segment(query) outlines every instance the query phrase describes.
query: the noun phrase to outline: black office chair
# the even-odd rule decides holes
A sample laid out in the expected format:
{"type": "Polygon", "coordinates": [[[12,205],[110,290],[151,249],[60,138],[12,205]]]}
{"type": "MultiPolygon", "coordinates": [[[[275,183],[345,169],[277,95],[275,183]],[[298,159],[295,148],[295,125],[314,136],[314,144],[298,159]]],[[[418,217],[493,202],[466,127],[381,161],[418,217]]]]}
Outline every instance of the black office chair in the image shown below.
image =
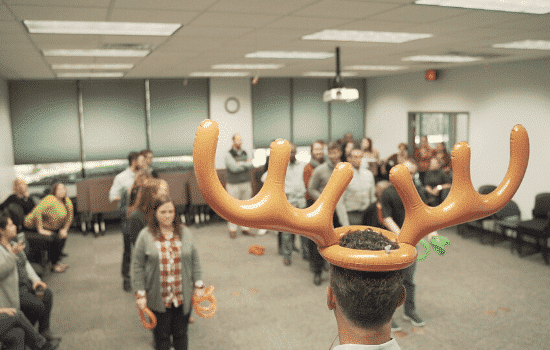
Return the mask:
{"type": "Polygon", "coordinates": [[[550,264],[549,257],[548,238],[550,238],[550,193],[541,193],[536,195],[535,200],[535,206],[533,210],[533,219],[519,222],[517,226],[517,234],[516,243],[518,251],[520,257],[522,257],[536,253],[541,251],[546,264],[550,264]],[[527,245],[531,245],[523,239],[526,235],[536,240],[536,249],[528,253],[525,253],[523,248],[527,245]]]}
{"type": "MultiPolygon", "coordinates": [[[[521,221],[521,212],[518,205],[513,201],[509,201],[502,209],[497,212],[492,216],[494,220],[495,225],[494,230],[488,231],[489,241],[491,245],[495,244],[497,240],[500,242],[507,240],[514,240],[514,237],[509,236],[507,233],[510,230],[516,231],[518,223],[521,221]]],[[[512,252],[514,248],[514,242],[512,242],[511,248],[512,252]]],[[[482,238],[482,243],[485,243],[483,239],[482,238]]]]}
{"type": "MultiPolygon", "coordinates": [[[[462,224],[458,225],[458,234],[465,238],[470,237],[474,235],[479,233],[483,234],[485,230],[484,227],[484,221],[493,220],[493,214],[487,217],[462,224]]],[[[498,187],[494,185],[484,185],[479,187],[478,192],[483,195],[489,194],[498,187]]],[[[483,237],[480,237],[481,242],[483,243],[483,237]]]]}

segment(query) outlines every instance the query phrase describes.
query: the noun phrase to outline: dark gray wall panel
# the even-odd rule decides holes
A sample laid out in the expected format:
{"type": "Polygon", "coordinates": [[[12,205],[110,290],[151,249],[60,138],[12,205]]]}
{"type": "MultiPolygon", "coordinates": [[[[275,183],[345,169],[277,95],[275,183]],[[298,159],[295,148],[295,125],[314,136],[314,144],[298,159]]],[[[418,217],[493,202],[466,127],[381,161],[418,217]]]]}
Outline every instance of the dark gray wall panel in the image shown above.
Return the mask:
{"type": "Polygon", "coordinates": [[[327,90],[329,83],[329,79],[303,78],[293,79],[293,137],[294,143],[300,146],[309,145],[314,141],[318,139],[328,140],[329,135],[328,120],[328,105],[322,99],[323,93],[327,90]]]}
{"type": "Polygon", "coordinates": [[[23,164],[36,164],[80,161],[80,145],[76,86],[75,82],[65,81],[9,81],[10,114],[13,143],[14,161],[16,165],[23,164]]]}
{"type": "Polygon", "coordinates": [[[84,140],[83,144],[86,160],[125,159],[130,151],[140,151],[146,147],[145,96],[144,80],[90,80],[81,82],[81,87],[83,99],[84,140]]]}
{"type": "Polygon", "coordinates": [[[196,131],[202,121],[208,118],[208,79],[188,79],[186,86],[181,79],[176,80],[150,80],[151,114],[151,137],[150,144],[155,156],[171,156],[192,155],[193,144],[196,131]]]}
{"type": "Polygon", "coordinates": [[[252,96],[253,122],[253,126],[254,148],[268,148],[271,142],[275,139],[282,138],[290,141],[291,139],[290,80],[289,78],[262,78],[256,84],[251,86],[252,96]]]}
{"type": "Polygon", "coordinates": [[[345,133],[350,132],[352,133],[355,140],[361,140],[364,136],[365,113],[364,108],[365,91],[362,79],[350,79],[348,78],[343,80],[343,83],[346,88],[356,88],[359,92],[359,99],[352,102],[331,102],[331,136],[333,140],[341,139],[345,133]]]}

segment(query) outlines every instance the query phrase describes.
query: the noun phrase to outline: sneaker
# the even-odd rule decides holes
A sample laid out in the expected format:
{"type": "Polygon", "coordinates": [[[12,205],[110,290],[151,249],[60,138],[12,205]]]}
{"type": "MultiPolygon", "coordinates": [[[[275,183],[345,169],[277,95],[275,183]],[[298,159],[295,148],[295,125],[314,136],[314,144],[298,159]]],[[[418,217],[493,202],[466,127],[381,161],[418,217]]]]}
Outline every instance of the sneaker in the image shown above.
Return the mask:
{"type": "Polygon", "coordinates": [[[415,326],[420,327],[425,325],[425,323],[416,312],[415,310],[411,310],[409,311],[404,313],[403,316],[404,319],[409,321],[415,326]]]}
{"type": "Polygon", "coordinates": [[[261,236],[266,234],[267,232],[267,230],[265,229],[259,229],[258,231],[258,235],[261,236]]]}
{"type": "Polygon", "coordinates": [[[131,292],[132,290],[131,282],[127,280],[124,280],[123,283],[123,290],[126,292],[131,292]]]}
{"type": "Polygon", "coordinates": [[[392,331],[399,331],[403,329],[398,325],[398,323],[392,319],[391,330],[392,331]]]}

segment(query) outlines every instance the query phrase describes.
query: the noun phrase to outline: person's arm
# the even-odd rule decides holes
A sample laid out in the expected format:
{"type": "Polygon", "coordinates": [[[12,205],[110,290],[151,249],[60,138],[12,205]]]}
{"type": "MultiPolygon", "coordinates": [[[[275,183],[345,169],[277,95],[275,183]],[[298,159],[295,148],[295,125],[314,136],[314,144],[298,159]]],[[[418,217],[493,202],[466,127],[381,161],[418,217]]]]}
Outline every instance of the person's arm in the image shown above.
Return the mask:
{"type": "Polygon", "coordinates": [[[70,227],[73,221],[74,217],[74,210],[73,205],[71,199],[67,197],[66,200],[67,216],[66,221],[63,227],[64,230],[68,230],[70,227]]]}
{"type": "Polygon", "coordinates": [[[133,289],[139,292],[145,292],[145,266],[146,252],[145,254],[146,246],[146,229],[142,229],[139,234],[134,247],[131,262],[132,262],[131,275],[133,289]]]}
{"type": "Polygon", "coordinates": [[[400,227],[395,222],[392,217],[393,213],[393,207],[391,203],[391,198],[388,191],[389,187],[382,193],[380,200],[383,222],[384,226],[390,231],[398,235],[399,235],[400,231],[400,227]]]}
{"type": "Polygon", "coordinates": [[[4,280],[16,271],[17,265],[17,256],[10,252],[0,251],[0,284],[2,284],[4,280]]]}
{"type": "Polygon", "coordinates": [[[384,224],[388,230],[396,234],[397,235],[399,235],[400,231],[400,229],[399,227],[391,217],[385,217],[383,223],[384,221],[384,224]]]}
{"type": "Polygon", "coordinates": [[[114,179],[113,183],[109,192],[109,202],[113,202],[120,199],[120,193],[122,186],[119,175],[116,175],[114,179]]]}
{"type": "MultiPolygon", "coordinates": [[[[33,283],[40,282],[41,280],[28,260],[27,261],[26,254],[25,256],[25,268],[27,272],[29,278],[33,283]]],[[[22,254],[24,254],[26,253],[22,252],[22,254]]]]}
{"type": "MultiPolygon", "coordinates": [[[[191,237],[192,251],[192,267],[193,279],[193,283],[202,282],[202,271],[198,252],[191,237]]],[[[183,233],[186,234],[191,235],[190,231],[185,228],[183,229],[187,232],[183,233]]]]}
{"type": "Polygon", "coordinates": [[[232,153],[227,152],[225,156],[225,163],[227,170],[232,171],[230,172],[236,173],[240,172],[246,169],[246,167],[241,163],[236,161],[231,154],[232,153]]]}
{"type": "Polygon", "coordinates": [[[343,202],[342,197],[338,202],[336,206],[335,211],[338,217],[339,223],[340,221],[341,226],[349,226],[349,220],[346,208],[343,202]]]}
{"type": "Polygon", "coordinates": [[[265,183],[265,182],[267,178],[267,173],[268,173],[267,171],[263,173],[261,177],[261,182],[264,183],[265,183]]]}
{"type": "Polygon", "coordinates": [[[319,167],[317,167],[313,172],[310,179],[307,187],[307,191],[310,195],[315,201],[320,197],[321,193],[319,190],[319,187],[321,179],[320,174],[319,167]]]}
{"type": "Polygon", "coordinates": [[[369,205],[377,201],[377,199],[375,193],[375,188],[376,186],[374,176],[370,171],[366,174],[368,174],[370,183],[368,196],[369,200],[369,205]]]}
{"type": "Polygon", "coordinates": [[[33,210],[29,215],[34,221],[34,225],[38,233],[47,235],[51,235],[51,231],[44,228],[43,223],[43,214],[46,209],[53,204],[53,202],[55,199],[53,195],[48,195],[43,198],[40,202],[33,210]]]}

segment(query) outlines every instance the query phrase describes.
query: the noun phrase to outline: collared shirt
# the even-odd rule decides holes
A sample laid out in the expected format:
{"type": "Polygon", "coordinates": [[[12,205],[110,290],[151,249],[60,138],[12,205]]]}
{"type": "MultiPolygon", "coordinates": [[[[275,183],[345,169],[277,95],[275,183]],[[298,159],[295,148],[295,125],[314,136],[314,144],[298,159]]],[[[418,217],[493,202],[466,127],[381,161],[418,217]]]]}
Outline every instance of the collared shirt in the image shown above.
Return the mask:
{"type": "Polygon", "coordinates": [[[162,299],[165,307],[169,308],[173,304],[176,308],[183,303],[181,270],[182,268],[180,254],[182,245],[180,239],[177,239],[173,233],[169,239],[167,239],[161,235],[155,242],[160,255],[160,274],[162,294],[162,299]]]}
{"type": "Polygon", "coordinates": [[[128,190],[133,184],[135,179],[136,174],[128,166],[128,168],[115,176],[112,186],[109,192],[109,201],[112,202],[118,197],[123,197],[123,192],[128,190]]]}
{"type": "Polygon", "coordinates": [[[298,208],[306,208],[306,198],[305,200],[306,189],[303,178],[304,167],[307,164],[297,161],[293,163],[289,162],[287,169],[285,180],[285,193],[290,204],[298,208]]]}
{"type": "Polygon", "coordinates": [[[353,344],[349,344],[339,345],[332,349],[334,350],[401,350],[401,349],[395,339],[391,339],[391,340],[385,343],[377,345],[369,345],[353,344]]]}
{"type": "Polygon", "coordinates": [[[370,170],[361,167],[358,169],[353,168],[354,174],[342,197],[343,198],[343,202],[348,212],[355,211],[364,211],[370,204],[375,202],[376,200],[374,192],[375,186],[374,176],[370,170]]]}

